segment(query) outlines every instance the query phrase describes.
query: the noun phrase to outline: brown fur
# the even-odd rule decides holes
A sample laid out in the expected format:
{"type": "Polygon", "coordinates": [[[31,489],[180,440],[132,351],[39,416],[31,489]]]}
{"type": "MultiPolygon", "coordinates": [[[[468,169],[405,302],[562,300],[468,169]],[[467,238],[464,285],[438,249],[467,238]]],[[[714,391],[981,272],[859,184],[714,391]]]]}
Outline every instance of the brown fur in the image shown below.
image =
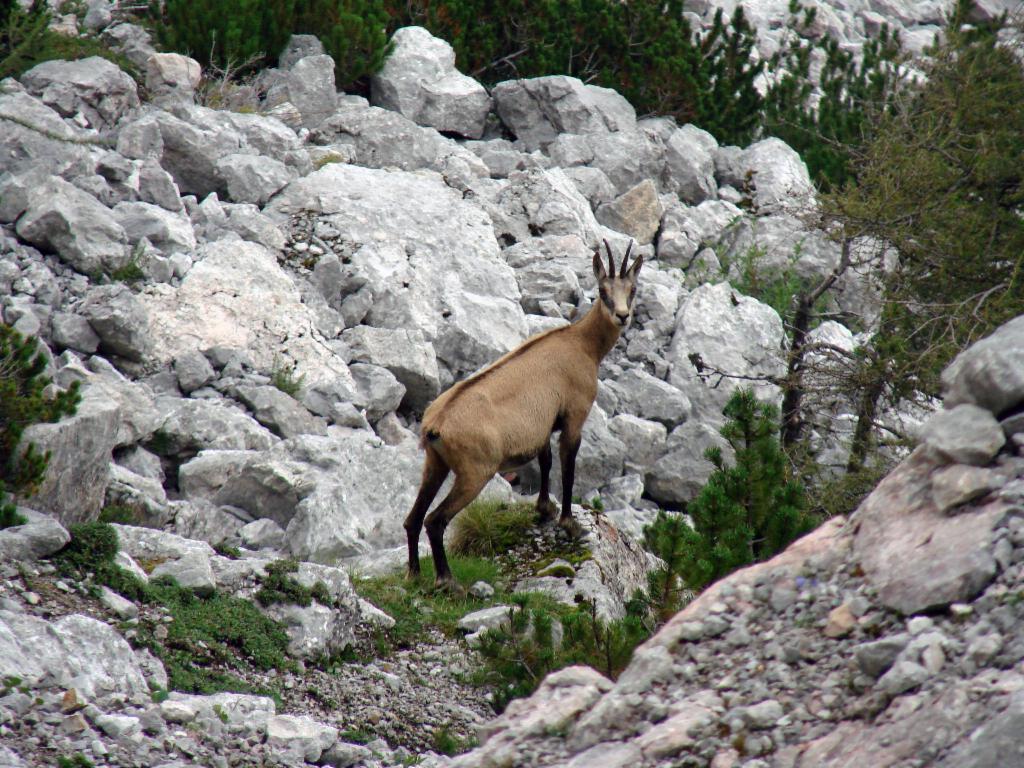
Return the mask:
{"type": "Polygon", "coordinates": [[[442,541],[446,524],[475,497],[494,474],[539,456],[541,464],[541,487],[537,505],[543,516],[552,511],[547,480],[551,464],[550,435],[560,430],[560,453],[563,481],[561,525],[572,526],[571,495],[575,461],[582,429],[597,392],[598,366],[630,320],[636,276],[643,259],[638,258],[628,273],[624,262],[617,277],[609,248],[609,267],[607,272],[595,252],[594,267],[601,294],[583,319],[572,325],[536,335],[483,370],[442,393],[425,411],[421,428],[421,443],[426,452],[423,479],[417,498],[405,522],[408,535],[410,574],[419,573],[418,538],[425,516],[438,582],[451,581],[442,541]],[[427,516],[426,511],[450,470],[456,477],[450,494],[427,516]]]}

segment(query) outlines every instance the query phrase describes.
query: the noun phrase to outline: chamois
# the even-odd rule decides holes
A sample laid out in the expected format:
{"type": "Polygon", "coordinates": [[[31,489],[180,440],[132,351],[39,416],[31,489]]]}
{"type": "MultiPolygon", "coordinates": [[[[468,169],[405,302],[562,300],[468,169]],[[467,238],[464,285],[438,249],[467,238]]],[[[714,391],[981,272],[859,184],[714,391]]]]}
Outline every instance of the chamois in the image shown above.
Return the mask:
{"type": "Polygon", "coordinates": [[[421,427],[421,445],[426,453],[421,483],[414,503],[404,523],[408,539],[408,572],[411,579],[419,576],[418,541],[425,517],[438,587],[454,585],[443,545],[443,534],[449,522],[477,496],[495,473],[519,466],[537,456],[542,476],[536,508],[542,520],[550,519],[556,508],[549,498],[549,477],[552,461],[550,435],[560,430],[559,450],[562,476],[562,505],[559,524],[570,530],[576,527],[570,510],[575,467],[583,426],[596,397],[599,364],[631,321],[638,274],[643,262],[642,254],[627,268],[632,242],[627,248],[617,277],[611,247],[605,242],[608,259],[607,271],[597,247],[592,260],[600,297],[579,322],[533,336],[489,366],[445,391],[425,411],[421,427]],[[428,516],[427,511],[450,471],[456,473],[452,490],[428,516]]]}

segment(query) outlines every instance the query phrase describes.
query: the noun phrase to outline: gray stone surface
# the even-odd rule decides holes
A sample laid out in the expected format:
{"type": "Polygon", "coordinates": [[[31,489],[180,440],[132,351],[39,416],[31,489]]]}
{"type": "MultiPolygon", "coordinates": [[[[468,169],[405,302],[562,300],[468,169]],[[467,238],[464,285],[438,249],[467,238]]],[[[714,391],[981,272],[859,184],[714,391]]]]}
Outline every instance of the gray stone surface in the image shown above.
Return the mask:
{"type": "Polygon", "coordinates": [[[342,337],[349,348],[352,362],[375,365],[387,369],[406,389],[406,401],[417,410],[425,408],[441,390],[436,357],[431,346],[421,332],[413,330],[378,328],[367,326],[360,326],[346,331],[342,337]]]}
{"type": "Polygon", "coordinates": [[[3,118],[4,129],[0,134],[0,172],[18,173],[35,169],[52,174],[73,173],[84,173],[92,170],[88,145],[68,142],[82,137],[85,133],[67,124],[57,112],[25,92],[0,93],[0,118],[3,118]]]}
{"type": "Polygon", "coordinates": [[[677,193],[681,200],[691,205],[696,205],[702,202],[716,197],[717,187],[715,180],[714,152],[718,149],[717,141],[710,134],[691,124],[687,124],[672,132],[665,143],[666,177],[665,187],[677,193]]]}
{"type": "Polygon", "coordinates": [[[644,245],[651,243],[658,231],[664,210],[653,181],[645,180],[613,200],[598,207],[596,211],[596,217],[600,223],[634,238],[639,244],[644,245]]]}
{"type": "Polygon", "coordinates": [[[491,108],[491,99],[484,87],[455,68],[455,54],[450,44],[432,36],[424,27],[401,27],[391,36],[392,50],[381,69],[371,77],[372,104],[399,112],[418,124],[470,138],[479,138],[483,133],[485,119],[491,108]]]}
{"type": "Polygon", "coordinates": [[[263,205],[276,193],[296,176],[296,172],[280,161],[269,157],[246,154],[230,154],[218,159],[216,169],[223,182],[229,198],[235,202],[263,205]]]}
{"type": "Polygon", "coordinates": [[[187,217],[161,206],[146,202],[121,202],[114,207],[112,213],[124,230],[130,244],[137,247],[143,237],[164,254],[179,253],[193,253],[197,244],[192,225],[187,217]]]}
{"type": "Polygon", "coordinates": [[[65,525],[95,519],[103,505],[105,489],[108,481],[111,457],[116,441],[122,413],[118,404],[87,388],[75,414],[57,423],[45,423],[30,425],[24,432],[22,438],[24,444],[32,443],[40,452],[49,451],[51,455],[43,481],[32,498],[32,505],[39,510],[54,515],[65,525]]]}
{"type": "Polygon", "coordinates": [[[1005,437],[999,424],[990,412],[975,405],[965,403],[948,410],[943,410],[932,415],[922,428],[920,437],[923,443],[945,458],[955,463],[983,466],[990,462],[1005,442],[1005,437]]]}
{"type": "Polygon", "coordinates": [[[17,513],[27,520],[21,525],[0,529],[0,559],[19,562],[33,560],[49,556],[61,549],[70,539],[69,532],[54,518],[25,507],[17,507],[17,513]]]}
{"type": "Polygon", "coordinates": [[[636,117],[634,108],[620,95],[609,89],[584,84],[576,78],[557,75],[529,79],[507,81],[496,85],[492,91],[497,113],[517,138],[530,150],[544,147],[562,133],[580,134],[626,130],[635,127],[636,117]]]}
{"type": "Polygon", "coordinates": [[[80,112],[90,127],[100,130],[109,128],[140,104],[135,81],[113,63],[97,55],[73,61],[51,60],[40,63],[21,76],[21,80],[28,90],[65,117],[72,117],[80,112]]]}
{"type": "Polygon", "coordinates": [[[998,416],[1024,401],[1024,318],[1019,317],[1006,323],[990,335],[959,354],[943,372],[942,379],[945,391],[944,405],[951,409],[962,404],[975,404],[998,416]]]}
{"type": "Polygon", "coordinates": [[[93,618],[76,614],[65,616],[52,622],[37,617],[0,610],[0,676],[6,678],[15,677],[32,685],[44,680],[66,687],[74,687],[89,699],[105,699],[112,695],[127,697],[150,694],[130,646],[112,627],[93,618]]]}
{"type": "Polygon", "coordinates": [[[19,236],[42,250],[56,253],[60,259],[85,275],[120,269],[128,263],[130,255],[126,233],[109,210],[90,195],[58,177],[52,177],[28,194],[25,212],[17,221],[16,230],[19,236]]]}
{"type": "Polygon", "coordinates": [[[100,350],[138,363],[145,359],[152,345],[149,324],[149,317],[144,305],[124,283],[93,287],[79,306],[79,311],[87,320],[100,339],[100,350]]]}
{"type": "Polygon", "coordinates": [[[919,449],[879,485],[858,509],[855,519],[857,533],[854,542],[854,551],[870,582],[878,589],[880,602],[906,615],[947,606],[951,603],[972,599],[991,581],[998,569],[992,554],[996,525],[1007,510],[997,501],[952,517],[946,516],[935,507],[930,494],[918,492],[938,465],[919,449]]]}
{"type": "Polygon", "coordinates": [[[258,421],[276,434],[284,438],[305,434],[327,435],[326,423],[311,414],[293,397],[275,387],[267,385],[259,386],[246,385],[235,388],[236,395],[250,410],[258,421]]]}

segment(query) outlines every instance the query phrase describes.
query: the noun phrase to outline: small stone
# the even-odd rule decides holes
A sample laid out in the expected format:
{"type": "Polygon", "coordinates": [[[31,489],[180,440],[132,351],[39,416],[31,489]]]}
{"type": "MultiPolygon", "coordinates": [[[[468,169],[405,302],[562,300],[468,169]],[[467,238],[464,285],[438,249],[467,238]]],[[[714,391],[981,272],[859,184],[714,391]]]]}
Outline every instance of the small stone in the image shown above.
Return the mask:
{"type": "Polygon", "coordinates": [[[494,587],[483,581],[477,581],[470,587],[468,591],[471,596],[478,599],[485,600],[491,598],[494,594],[494,587]]]}
{"type": "Polygon", "coordinates": [[[81,710],[85,707],[87,703],[75,688],[69,688],[63,695],[61,703],[61,711],[66,714],[70,714],[81,710]]]}
{"type": "Polygon", "coordinates": [[[894,696],[903,693],[919,686],[927,680],[930,676],[926,668],[914,662],[907,660],[899,660],[882,677],[879,681],[879,685],[883,691],[894,696]]]}
{"type": "Polygon", "coordinates": [[[934,622],[931,618],[924,616],[917,616],[910,619],[907,623],[907,629],[911,636],[917,636],[934,629],[934,622]]]}
{"type": "Polygon", "coordinates": [[[774,727],[784,714],[782,706],[778,701],[770,699],[745,708],[742,712],[742,716],[751,729],[765,729],[774,727]]]}
{"type": "Polygon", "coordinates": [[[138,607],[131,601],[114,592],[105,586],[101,586],[100,591],[100,599],[103,604],[120,618],[126,620],[138,617],[139,611],[138,607]]]}
{"type": "Polygon", "coordinates": [[[693,642],[701,639],[704,634],[704,626],[702,622],[698,621],[688,621],[679,625],[677,632],[678,636],[683,640],[693,642]]]}
{"type": "Polygon", "coordinates": [[[991,633],[975,638],[968,646],[966,655],[980,665],[986,663],[996,655],[1002,647],[1003,643],[1003,637],[998,633],[991,633]]]}
{"type": "Polygon", "coordinates": [[[951,512],[999,487],[1004,481],[1003,476],[998,472],[986,468],[955,464],[938,470],[933,474],[931,482],[932,497],[940,512],[951,512]]]}
{"type": "Polygon", "coordinates": [[[888,670],[900,653],[906,646],[909,640],[908,635],[895,635],[883,639],[859,645],[854,649],[854,656],[862,672],[872,678],[876,678],[888,670]]]}
{"type": "Polygon", "coordinates": [[[35,606],[39,604],[41,599],[37,593],[30,591],[26,591],[22,596],[27,603],[32,606],[35,606]]]}
{"type": "Polygon", "coordinates": [[[827,637],[834,638],[842,637],[848,634],[856,626],[857,620],[855,616],[847,603],[844,603],[834,609],[829,613],[828,620],[824,632],[827,637]]]}
{"type": "Polygon", "coordinates": [[[1003,431],[991,412],[975,405],[965,403],[948,410],[937,411],[922,427],[921,438],[925,444],[952,462],[976,466],[983,466],[993,459],[1005,442],[1003,431]]]}
{"type": "Polygon", "coordinates": [[[61,731],[70,734],[78,734],[89,730],[89,726],[85,718],[80,711],[64,718],[60,726],[61,731]]]}
{"type": "Polygon", "coordinates": [[[168,699],[160,704],[160,712],[164,719],[168,722],[180,724],[188,723],[195,719],[197,712],[195,708],[190,704],[185,702],[168,699]]]}

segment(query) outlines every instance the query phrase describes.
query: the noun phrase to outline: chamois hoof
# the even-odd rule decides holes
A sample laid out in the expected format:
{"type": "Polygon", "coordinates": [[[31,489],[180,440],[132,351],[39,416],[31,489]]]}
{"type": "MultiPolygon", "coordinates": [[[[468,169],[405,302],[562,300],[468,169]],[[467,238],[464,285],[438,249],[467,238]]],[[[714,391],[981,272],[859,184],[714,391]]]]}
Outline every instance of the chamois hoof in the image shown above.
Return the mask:
{"type": "Polygon", "coordinates": [[[418,581],[420,577],[421,573],[420,568],[407,568],[406,573],[406,581],[418,581]]]}
{"type": "Polygon", "coordinates": [[[581,524],[572,517],[564,517],[559,519],[559,526],[570,538],[574,540],[582,538],[585,534],[585,530],[581,524]]]}
{"type": "Polygon", "coordinates": [[[435,580],[434,589],[434,593],[443,593],[456,598],[467,597],[467,590],[452,577],[447,578],[439,579],[435,580]]]}
{"type": "Polygon", "coordinates": [[[538,500],[536,507],[536,514],[540,523],[549,523],[554,521],[558,510],[555,503],[549,499],[543,502],[538,500]]]}

